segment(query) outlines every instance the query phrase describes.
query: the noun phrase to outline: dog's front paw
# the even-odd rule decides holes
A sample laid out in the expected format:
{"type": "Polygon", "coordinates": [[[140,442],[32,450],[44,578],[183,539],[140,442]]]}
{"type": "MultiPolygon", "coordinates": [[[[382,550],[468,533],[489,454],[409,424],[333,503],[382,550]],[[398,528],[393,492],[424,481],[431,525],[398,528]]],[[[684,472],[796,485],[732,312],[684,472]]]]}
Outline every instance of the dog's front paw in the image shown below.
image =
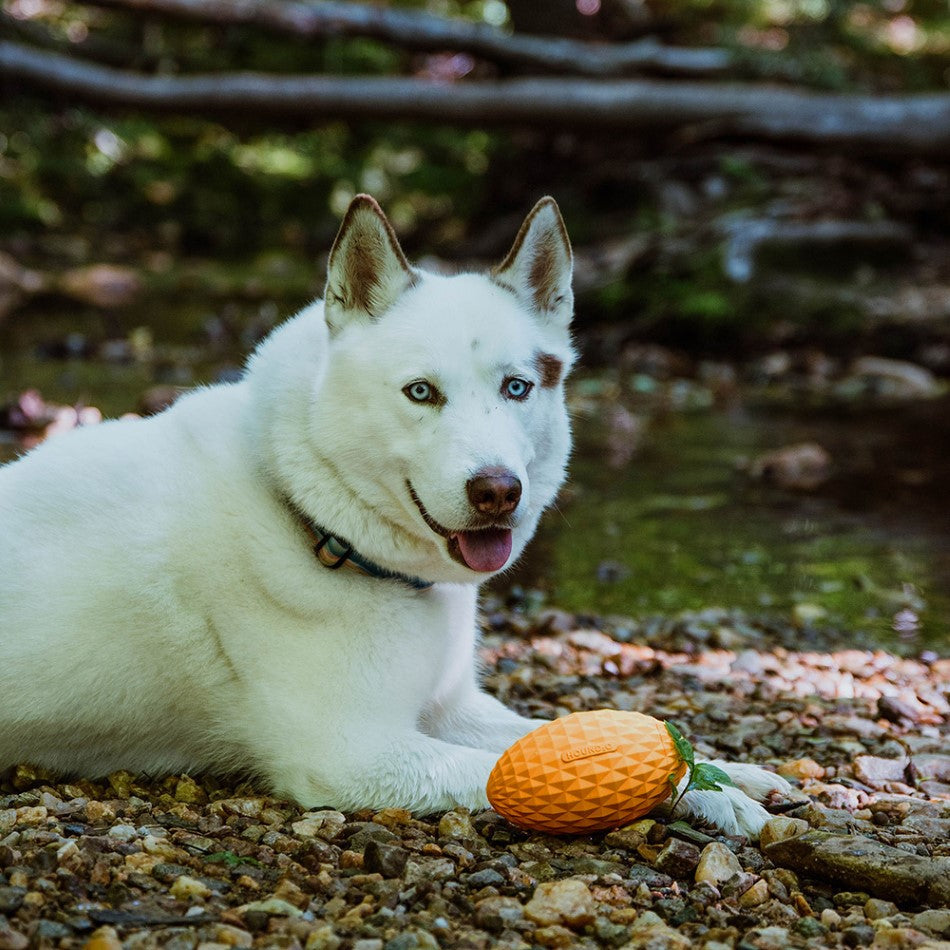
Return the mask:
{"type": "Polygon", "coordinates": [[[721,791],[689,791],[681,799],[681,806],[689,818],[712,825],[728,835],[744,835],[752,840],[757,840],[763,827],[771,816],[764,808],[739,789],[724,785],[721,791]]]}
{"type": "Polygon", "coordinates": [[[549,720],[520,718],[516,720],[510,720],[499,727],[492,737],[491,747],[493,751],[503,752],[530,733],[541,726],[549,724],[549,720]]]}
{"type": "Polygon", "coordinates": [[[723,770],[736,786],[723,785],[721,791],[689,791],[682,797],[682,806],[690,817],[712,824],[727,834],[742,834],[753,840],[758,840],[763,826],[772,816],[760,803],[775,793],[788,794],[792,788],[785,779],[758,766],[740,763],[732,763],[720,760],[713,760],[709,763],[723,770]]]}
{"type": "Polygon", "coordinates": [[[762,802],[769,798],[773,793],[788,794],[792,791],[792,786],[781,776],[754,764],[728,762],[724,760],[710,760],[710,764],[714,765],[723,770],[736,785],[740,789],[757,802],[762,802]]]}

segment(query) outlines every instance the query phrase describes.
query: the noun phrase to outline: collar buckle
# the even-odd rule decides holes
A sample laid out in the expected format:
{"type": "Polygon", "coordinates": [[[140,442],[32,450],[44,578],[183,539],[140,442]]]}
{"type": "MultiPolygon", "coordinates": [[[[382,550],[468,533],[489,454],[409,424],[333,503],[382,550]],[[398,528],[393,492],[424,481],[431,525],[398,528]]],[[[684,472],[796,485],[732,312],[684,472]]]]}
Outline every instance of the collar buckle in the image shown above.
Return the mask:
{"type": "Polygon", "coordinates": [[[287,504],[306,532],[311,542],[312,552],[321,565],[330,570],[338,570],[345,567],[358,572],[366,576],[380,579],[397,580],[413,590],[422,592],[430,589],[434,586],[432,582],[398,572],[386,569],[356,552],[346,540],[326,530],[311,520],[288,499],[287,504]]]}

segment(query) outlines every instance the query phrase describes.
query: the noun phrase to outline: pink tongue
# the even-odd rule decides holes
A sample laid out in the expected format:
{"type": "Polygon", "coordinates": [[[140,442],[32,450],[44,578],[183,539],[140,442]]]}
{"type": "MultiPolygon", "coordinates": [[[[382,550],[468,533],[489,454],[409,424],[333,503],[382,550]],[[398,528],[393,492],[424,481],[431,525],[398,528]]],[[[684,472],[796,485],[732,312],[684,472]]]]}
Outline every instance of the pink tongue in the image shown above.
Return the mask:
{"type": "Polygon", "coordinates": [[[500,570],[508,560],[512,547],[512,531],[508,529],[492,528],[476,531],[463,531],[455,534],[464,563],[471,569],[480,572],[490,572],[500,570]]]}

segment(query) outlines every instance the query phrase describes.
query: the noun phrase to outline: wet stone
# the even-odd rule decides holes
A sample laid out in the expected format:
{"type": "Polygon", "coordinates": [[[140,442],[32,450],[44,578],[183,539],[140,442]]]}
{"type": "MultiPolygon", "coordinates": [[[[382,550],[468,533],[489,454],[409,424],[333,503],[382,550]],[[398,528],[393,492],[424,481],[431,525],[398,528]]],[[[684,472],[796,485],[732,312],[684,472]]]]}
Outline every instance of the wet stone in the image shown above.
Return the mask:
{"type": "Polygon", "coordinates": [[[635,852],[639,846],[647,841],[648,834],[656,822],[651,819],[645,819],[612,831],[606,835],[605,842],[609,847],[620,848],[635,852]]]}
{"type": "Polygon", "coordinates": [[[439,944],[433,935],[423,930],[413,929],[404,932],[387,941],[384,945],[383,950],[439,950],[439,944]]]}
{"type": "Polygon", "coordinates": [[[72,936],[72,930],[66,925],[57,921],[41,919],[37,922],[32,934],[33,940],[58,940],[68,938],[72,936]]]}
{"type": "Polygon", "coordinates": [[[291,827],[295,835],[302,838],[317,837],[327,841],[333,840],[342,830],[346,822],[345,815],[333,809],[315,812],[305,813],[300,819],[292,823],[291,827]]]}
{"type": "Polygon", "coordinates": [[[173,883],[175,879],[183,875],[187,875],[192,873],[192,869],[184,866],[172,863],[161,862],[154,865],[152,869],[152,875],[155,879],[165,883],[173,883]]]}
{"type": "Polygon", "coordinates": [[[767,881],[763,879],[759,879],[740,894],[738,899],[740,907],[747,908],[756,907],[764,903],[768,900],[770,895],[767,881]]]}
{"type": "Polygon", "coordinates": [[[630,927],[630,940],[623,946],[632,950],[653,950],[653,948],[663,948],[663,950],[690,950],[692,943],[689,939],[668,925],[656,914],[651,911],[646,911],[637,918],[630,927]]]}
{"type": "Polygon", "coordinates": [[[864,907],[865,914],[869,920],[876,920],[891,917],[898,913],[898,906],[889,901],[875,898],[870,898],[865,902],[864,907]]]}
{"type": "Polygon", "coordinates": [[[26,950],[30,942],[26,935],[8,926],[0,919],[0,950],[26,950]]]}
{"type": "MultiPolygon", "coordinates": [[[[166,931],[164,935],[166,938],[163,944],[163,950],[193,950],[198,944],[197,934],[184,928],[170,934],[166,931]]],[[[207,942],[203,945],[210,950],[223,950],[230,945],[214,942],[207,942]]],[[[123,950],[135,950],[126,945],[123,950]]]]}
{"type": "Polygon", "coordinates": [[[785,840],[803,833],[810,827],[807,821],[791,817],[775,817],[766,822],[762,829],[760,839],[760,846],[764,848],[775,841],[785,840]]]}
{"type": "Polygon", "coordinates": [[[119,939],[117,931],[112,926],[104,926],[95,930],[83,947],[83,950],[121,950],[122,944],[119,939]]]}
{"type": "Polygon", "coordinates": [[[472,841],[478,838],[479,836],[472,822],[471,816],[466,812],[458,810],[453,810],[445,813],[439,821],[438,832],[440,839],[451,839],[463,841],[472,841]]]}
{"type": "Polygon", "coordinates": [[[374,823],[368,822],[363,824],[347,838],[347,846],[348,850],[360,851],[364,850],[369,841],[374,841],[380,843],[394,842],[398,840],[398,836],[384,826],[374,823]]]}
{"type": "Polygon", "coordinates": [[[950,938],[950,907],[940,909],[930,909],[919,912],[912,917],[912,923],[917,928],[944,938],[950,938]]]}
{"type": "Polygon", "coordinates": [[[538,928],[534,931],[533,938],[535,943],[543,947],[556,948],[569,947],[576,943],[576,935],[572,930],[557,924],[538,928]]]}
{"type": "Polygon", "coordinates": [[[867,924],[860,924],[846,928],[842,933],[842,940],[846,947],[859,947],[871,945],[874,940],[875,934],[875,929],[871,926],[867,924]]]}
{"type": "Polygon", "coordinates": [[[835,905],[841,907],[846,907],[852,905],[859,905],[863,906],[870,896],[868,893],[861,891],[842,891],[834,894],[832,899],[835,905]]]}
{"type": "Polygon", "coordinates": [[[475,905],[474,922],[477,926],[489,931],[496,933],[513,926],[524,917],[524,908],[516,898],[503,896],[486,897],[475,905]]]}
{"type": "Polygon", "coordinates": [[[768,926],[752,931],[741,945],[758,950],[786,950],[790,946],[789,933],[787,928],[779,926],[768,926]]]}
{"type": "Polygon", "coordinates": [[[444,881],[454,878],[456,873],[454,862],[446,858],[427,859],[423,858],[413,858],[407,862],[404,874],[406,883],[410,885],[415,884],[444,881]]]}
{"type": "Polygon", "coordinates": [[[579,928],[594,921],[596,906],[593,896],[586,884],[578,879],[569,879],[539,884],[525,908],[525,916],[541,926],[560,924],[579,928]]]}
{"type": "Polygon", "coordinates": [[[0,887],[0,913],[8,914],[16,912],[23,904],[24,898],[27,892],[26,887],[0,887]]]}
{"type": "Polygon", "coordinates": [[[176,801],[191,804],[202,803],[207,801],[207,795],[198,783],[193,780],[190,776],[182,775],[176,783],[174,796],[176,801]]]}
{"type": "Polygon", "coordinates": [[[598,917],[593,925],[594,935],[601,946],[618,947],[624,944],[629,937],[629,928],[621,923],[616,923],[606,918],[598,917]]]}
{"type": "Polygon", "coordinates": [[[311,931],[307,938],[305,945],[304,950],[338,950],[342,943],[342,939],[336,934],[331,926],[327,925],[317,927],[311,931]]]}
{"type": "Polygon", "coordinates": [[[814,917],[807,916],[801,918],[792,925],[792,930],[796,933],[806,938],[815,938],[826,934],[828,929],[821,921],[814,917]]]}
{"type": "Polygon", "coordinates": [[[714,842],[704,847],[695,871],[695,881],[700,882],[707,882],[717,887],[742,871],[742,867],[736,855],[724,845],[718,842],[714,842]]]}
{"type": "Polygon", "coordinates": [[[371,840],[366,845],[363,856],[363,869],[369,873],[379,873],[388,878],[399,876],[405,868],[409,857],[409,852],[404,848],[371,840]]]}
{"type": "Polygon", "coordinates": [[[496,870],[492,868],[486,868],[468,875],[467,882],[471,887],[479,888],[487,886],[495,886],[504,884],[506,879],[496,870]]]}

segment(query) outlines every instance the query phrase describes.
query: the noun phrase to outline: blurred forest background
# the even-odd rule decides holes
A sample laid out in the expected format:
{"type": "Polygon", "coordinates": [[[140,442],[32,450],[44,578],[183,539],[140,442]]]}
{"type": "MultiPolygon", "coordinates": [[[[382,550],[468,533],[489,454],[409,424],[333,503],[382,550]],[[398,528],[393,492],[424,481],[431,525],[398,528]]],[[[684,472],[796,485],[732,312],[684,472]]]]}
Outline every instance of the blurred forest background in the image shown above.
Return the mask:
{"type": "MultiPolygon", "coordinates": [[[[381,4],[200,0],[2,0],[0,61],[0,244],[5,256],[4,312],[50,290],[98,305],[123,302],[138,284],[147,295],[216,294],[294,306],[321,290],[323,260],[346,202],[358,191],[370,191],[385,205],[409,253],[468,264],[501,255],[520,217],[542,192],[557,196],[577,248],[580,323],[606,323],[632,334],[701,350],[810,337],[854,346],[856,333],[875,335],[895,354],[920,357],[920,345],[942,341],[950,306],[947,289],[950,122],[950,14],[945,0],[544,0],[454,0],[381,4]],[[128,267],[135,273],[77,272],[74,268],[105,263],[128,267]]],[[[930,345],[922,357],[946,369],[950,356],[930,345]]]]}
{"type": "Polygon", "coordinates": [[[322,291],[326,254],[351,196],[367,190],[383,203],[410,257],[431,268],[483,267],[503,255],[525,213],[542,193],[557,197],[576,248],[577,332],[587,367],[573,389],[579,435],[575,518],[591,537],[538,547],[561,600],[577,608],[593,598],[602,609],[697,607],[709,600],[710,583],[723,601],[795,609],[799,626],[826,615],[874,619],[890,632],[914,637],[930,608],[932,634],[946,638],[950,612],[950,532],[940,488],[950,474],[950,425],[945,380],[950,371],[950,13],[946,0],[428,0],[368,4],[299,0],[2,0],[0,16],[0,427],[0,461],[57,426],[162,407],[184,386],[237,375],[242,357],[273,324],[322,291]],[[578,577],[567,566],[585,544],[591,553],[578,577]],[[671,424],[669,412],[705,415],[671,424]],[[763,497],[762,483],[793,494],[763,497]]]}

